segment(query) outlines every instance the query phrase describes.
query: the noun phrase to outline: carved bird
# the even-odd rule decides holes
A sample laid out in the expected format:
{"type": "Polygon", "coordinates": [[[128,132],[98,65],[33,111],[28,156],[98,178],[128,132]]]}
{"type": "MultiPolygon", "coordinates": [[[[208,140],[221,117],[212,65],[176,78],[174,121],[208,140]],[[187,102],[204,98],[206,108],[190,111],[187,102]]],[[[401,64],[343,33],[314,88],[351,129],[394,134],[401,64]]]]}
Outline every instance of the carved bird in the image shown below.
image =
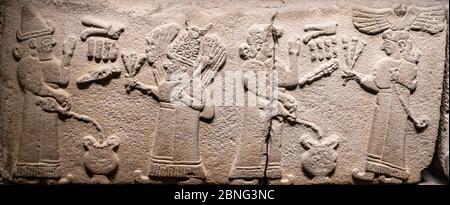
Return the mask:
{"type": "Polygon", "coordinates": [[[445,27],[444,21],[446,17],[446,13],[443,7],[419,7],[411,6],[407,7],[400,5],[394,9],[388,8],[379,9],[362,6],[353,8],[353,25],[361,32],[374,35],[382,32],[388,29],[395,30],[410,30],[426,32],[431,34],[435,34],[443,31],[445,27]]]}

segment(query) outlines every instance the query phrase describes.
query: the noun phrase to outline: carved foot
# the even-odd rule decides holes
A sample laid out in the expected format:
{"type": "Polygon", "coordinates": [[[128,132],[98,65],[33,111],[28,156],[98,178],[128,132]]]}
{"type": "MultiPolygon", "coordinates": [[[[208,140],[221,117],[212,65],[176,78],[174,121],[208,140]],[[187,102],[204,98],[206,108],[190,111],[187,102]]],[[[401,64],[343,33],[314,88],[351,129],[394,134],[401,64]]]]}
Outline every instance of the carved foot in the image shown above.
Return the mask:
{"type": "Polygon", "coordinates": [[[284,176],[280,179],[269,180],[269,185],[293,185],[293,183],[294,175],[290,174],[288,174],[284,176]]]}
{"type": "Polygon", "coordinates": [[[196,178],[189,178],[189,179],[182,181],[180,181],[176,184],[185,185],[195,185],[204,184],[205,182],[205,180],[204,179],[196,178]]]}
{"type": "Polygon", "coordinates": [[[143,175],[142,171],[140,170],[135,170],[134,172],[134,176],[135,182],[143,184],[150,183],[151,180],[150,180],[148,176],[143,175]]]}
{"type": "Polygon", "coordinates": [[[256,185],[260,182],[259,181],[258,179],[232,179],[231,181],[230,179],[230,184],[233,185],[256,185]]]}
{"type": "Polygon", "coordinates": [[[380,183],[389,184],[402,184],[403,182],[402,180],[394,177],[387,177],[383,175],[381,175],[378,179],[378,180],[380,183]]]}
{"type": "Polygon", "coordinates": [[[63,184],[67,184],[72,183],[73,179],[73,175],[71,174],[67,174],[66,177],[64,177],[62,178],[57,181],[56,180],[56,184],[61,184],[59,185],[63,184]]]}
{"type": "Polygon", "coordinates": [[[312,181],[313,184],[328,184],[332,181],[331,180],[329,177],[325,176],[317,176],[313,178],[312,181]]]}
{"type": "Polygon", "coordinates": [[[102,175],[94,175],[91,180],[92,183],[95,184],[110,184],[111,182],[106,176],[102,175]]]}
{"type": "Polygon", "coordinates": [[[40,184],[41,182],[41,180],[39,179],[31,179],[19,177],[15,178],[14,179],[14,183],[19,184],[40,184]]]}
{"type": "Polygon", "coordinates": [[[354,169],[352,174],[353,178],[364,181],[366,181],[370,182],[374,180],[375,176],[375,174],[370,172],[366,172],[364,171],[360,172],[358,169],[354,169]]]}

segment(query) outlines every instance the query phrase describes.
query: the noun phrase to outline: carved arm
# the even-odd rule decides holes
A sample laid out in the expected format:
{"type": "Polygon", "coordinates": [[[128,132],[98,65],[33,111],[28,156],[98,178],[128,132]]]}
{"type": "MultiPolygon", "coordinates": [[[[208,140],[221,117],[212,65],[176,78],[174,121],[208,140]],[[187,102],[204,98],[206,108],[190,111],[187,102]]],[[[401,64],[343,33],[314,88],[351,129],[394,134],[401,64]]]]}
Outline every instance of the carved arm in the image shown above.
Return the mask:
{"type": "Polygon", "coordinates": [[[29,91],[37,96],[44,97],[49,97],[53,98],[63,107],[67,110],[71,109],[70,108],[70,103],[69,94],[63,91],[64,90],[59,90],[52,88],[44,82],[41,69],[37,69],[32,65],[36,62],[29,58],[21,60],[24,61],[19,64],[17,73],[20,86],[24,89],[29,91]]]}

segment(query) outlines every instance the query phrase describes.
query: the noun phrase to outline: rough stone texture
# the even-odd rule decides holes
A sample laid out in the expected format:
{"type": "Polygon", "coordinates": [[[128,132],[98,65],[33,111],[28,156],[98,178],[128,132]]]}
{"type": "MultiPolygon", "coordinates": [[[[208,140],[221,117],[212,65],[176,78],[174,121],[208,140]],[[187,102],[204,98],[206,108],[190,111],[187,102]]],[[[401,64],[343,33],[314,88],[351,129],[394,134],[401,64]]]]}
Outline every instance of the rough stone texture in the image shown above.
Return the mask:
{"type": "MultiPolygon", "coordinates": [[[[326,1],[217,1],[125,1],[118,0],[102,1],[23,0],[19,1],[1,1],[0,14],[0,112],[1,148],[0,175],[15,183],[104,183],[259,184],[348,184],[371,183],[419,183],[422,170],[429,165],[434,154],[441,120],[448,120],[448,76],[447,81],[447,118],[441,118],[441,106],[446,55],[448,1],[442,0],[408,2],[401,6],[396,2],[380,0],[350,1],[346,0],[326,1]],[[201,87],[199,93],[188,88],[194,85],[201,87]]],[[[438,153],[448,145],[448,126],[446,138],[442,134],[438,153]]]]}
{"type": "MultiPolygon", "coordinates": [[[[438,158],[439,164],[447,178],[449,177],[449,62],[447,61],[445,65],[445,73],[443,89],[443,93],[441,111],[441,118],[440,131],[438,141],[438,150],[436,150],[438,158]]],[[[447,29],[447,48],[446,46],[447,57],[449,54],[449,49],[448,44],[449,40],[448,33],[447,29]]],[[[447,15],[448,17],[448,12],[447,15]]]]}
{"type": "MultiPolygon", "coordinates": [[[[4,169],[5,159],[5,150],[3,130],[4,119],[3,116],[3,105],[2,100],[3,102],[3,95],[2,97],[3,91],[3,83],[1,79],[3,79],[2,76],[2,69],[0,69],[0,113],[2,113],[0,116],[0,149],[1,147],[0,156],[0,184],[4,184],[4,179],[6,172],[4,169]]],[[[0,1],[0,40],[2,39],[4,24],[4,11],[5,7],[4,5],[4,1],[0,1]]]]}

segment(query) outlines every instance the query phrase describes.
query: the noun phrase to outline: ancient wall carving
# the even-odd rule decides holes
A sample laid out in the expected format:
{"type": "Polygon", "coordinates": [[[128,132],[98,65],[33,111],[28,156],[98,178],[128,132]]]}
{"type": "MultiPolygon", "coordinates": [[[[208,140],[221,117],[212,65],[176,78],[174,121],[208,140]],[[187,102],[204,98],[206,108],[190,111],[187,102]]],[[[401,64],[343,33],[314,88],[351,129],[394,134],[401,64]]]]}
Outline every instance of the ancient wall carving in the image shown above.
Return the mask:
{"type": "Polygon", "coordinates": [[[323,3],[324,8],[310,9],[307,2],[287,1],[280,7],[266,9],[217,1],[217,8],[207,8],[194,5],[184,8],[185,1],[176,1],[179,6],[163,3],[157,8],[142,4],[144,14],[126,12],[128,5],[115,5],[113,1],[84,2],[89,6],[97,2],[104,10],[95,13],[70,4],[63,6],[49,6],[47,2],[0,0],[0,78],[0,131],[0,183],[49,184],[85,183],[90,184],[127,184],[138,183],[161,184],[346,184],[376,183],[401,184],[419,183],[422,171],[430,164],[433,154],[438,153],[439,162],[448,176],[448,125],[448,80],[448,47],[447,8],[440,2],[399,4],[383,1],[378,5],[370,1],[349,4],[345,0],[323,3]]]}
{"type": "MultiPolygon", "coordinates": [[[[443,87],[442,102],[441,107],[440,130],[438,141],[438,149],[437,151],[439,164],[447,178],[449,178],[449,134],[449,77],[449,62],[447,61],[445,65],[445,70],[443,87]]],[[[449,43],[449,35],[447,31],[447,44],[446,53],[447,57],[449,53],[448,41],[449,43]]],[[[447,17],[448,19],[448,12],[447,17]]]]}
{"type": "Polygon", "coordinates": [[[135,171],[136,182],[143,182],[150,181],[152,177],[159,181],[165,178],[183,181],[195,181],[200,182],[206,180],[207,174],[199,151],[199,120],[214,117],[214,106],[206,106],[208,86],[224,63],[227,55],[219,36],[208,33],[213,25],[209,24],[204,28],[189,26],[186,22],[186,27],[183,32],[178,24],[166,24],[152,30],[146,40],[147,44],[146,53],[148,62],[151,66],[157,85],[149,85],[138,80],[136,75],[145,58],[132,53],[124,58],[128,74],[130,81],[126,86],[128,90],[136,89],[147,95],[152,95],[160,104],[160,110],[156,129],[153,133],[153,148],[150,159],[149,175],[144,177],[139,169],[135,171]],[[198,83],[198,87],[193,84],[198,83]]]}
{"type": "MultiPolygon", "coordinates": [[[[7,174],[7,173],[4,169],[4,165],[5,161],[4,157],[5,157],[4,153],[6,150],[4,142],[4,138],[3,134],[0,137],[0,150],[1,148],[0,155],[0,184],[3,184],[4,179],[7,174]]],[[[0,0],[0,41],[1,39],[3,34],[4,24],[4,8],[5,10],[4,2],[0,0]]],[[[3,83],[0,83],[0,114],[1,112],[2,113],[3,105],[3,99],[2,95],[3,83]]],[[[1,123],[0,124],[0,131],[3,133],[3,124],[4,120],[3,116],[5,115],[1,114],[0,119],[1,123]]],[[[0,71],[0,82],[3,81],[3,76],[1,70],[0,71]]]]}
{"type": "Polygon", "coordinates": [[[117,150],[120,143],[118,136],[112,135],[107,138],[103,139],[99,142],[96,138],[92,136],[88,136],[84,137],[84,145],[86,152],[84,156],[84,165],[88,173],[92,178],[92,183],[108,184],[112,181],[110,179],[116,173],[119,166],[119,159],[117,154],[117,150]]]}

